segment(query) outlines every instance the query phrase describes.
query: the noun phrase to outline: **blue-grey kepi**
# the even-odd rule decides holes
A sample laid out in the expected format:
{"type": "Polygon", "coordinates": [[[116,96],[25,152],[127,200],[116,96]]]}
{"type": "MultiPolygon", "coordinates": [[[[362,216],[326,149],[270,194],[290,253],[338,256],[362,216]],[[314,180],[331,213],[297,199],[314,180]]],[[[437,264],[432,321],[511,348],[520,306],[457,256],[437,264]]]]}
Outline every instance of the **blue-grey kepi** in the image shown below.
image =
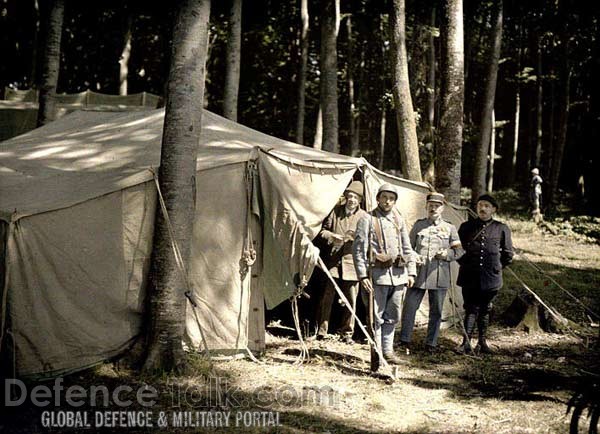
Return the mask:
{"type": "Polygon", "coordinates": [[[427,195],[427,202],[435,202],[439,203],[444,204],[444,195],[440,193],[434,192],[432,192],[427,195]]]}

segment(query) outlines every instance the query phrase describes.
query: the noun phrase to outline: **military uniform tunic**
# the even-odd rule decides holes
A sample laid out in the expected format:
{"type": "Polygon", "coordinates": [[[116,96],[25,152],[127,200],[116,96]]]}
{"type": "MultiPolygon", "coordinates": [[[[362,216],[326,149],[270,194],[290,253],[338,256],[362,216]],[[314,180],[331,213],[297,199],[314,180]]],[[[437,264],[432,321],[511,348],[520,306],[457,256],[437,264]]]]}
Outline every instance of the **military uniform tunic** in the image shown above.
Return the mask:
{"type": "Polygon", "coordinates": [[[425,218],[416,221],[410,233],[411,244],[414,248],[415,252],[422,258],[422,264],[419,269],[415,282],[414,287],[424,289],[445,289],[449,288],[451,283],[450,270],[450,262],[459,258],[464,252],[460,247],[461,243],[456,229],[454,225],[441,219],[435,221],[425,218]],[[446,259],[436,259],[435,256],[441,250],[447,250],[447,255],[446,259]]]}
{"type": "Polygon", "coordinates": [[[510,230],[507,225],[496,220],[483,221],[478,218],[462,223],[458,232],[463,247],[466,253],[458,260],[460,267],[457,284],[465,288],[477,288],[483,291],[499,289],[503,285],[502,274],[502,269],[511,263],[514,255],[510,230]]]}

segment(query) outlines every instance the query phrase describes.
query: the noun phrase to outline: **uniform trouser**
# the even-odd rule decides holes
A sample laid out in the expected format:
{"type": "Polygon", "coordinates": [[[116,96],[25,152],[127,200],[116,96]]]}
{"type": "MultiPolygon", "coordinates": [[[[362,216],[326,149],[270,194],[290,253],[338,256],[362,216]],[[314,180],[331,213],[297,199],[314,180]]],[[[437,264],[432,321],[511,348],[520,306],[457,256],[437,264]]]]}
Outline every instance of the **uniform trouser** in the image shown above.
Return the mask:
{"type": "MultiPolygon", "coordinates": [[[[374,285],[374,329],[376,342],[381,344],[382,352],[387,353],[393,352],[394,335],[396,324],[400,322],[402,307],[406,285],[393,286],[391,285],[374,285]]],[[[368,295],[365,291],[361,291],[361,295],[366,306],[368,306],[368,295]]]]}
{"type": "MultiPolygon", "coordinates": [[[[320,303],[317,307],[316,318],[318,326],[318,335],[325,335],[328,333],[329,323],[333,302],[337,293],[332,282],[329,281],[321,297],[320,303]]],[[[335,279],[342,292],[352,305],[354,311],[356,308],[356,300],[358,292],[359,283],[356,281],[347,281],[335,279]]],[[[344,304],[340,317],[340,323],[339,332],[345,335],[352,336],[354,331],[354,317],[344,304]]]]}
{"type": "Polygon", "coordinates": [[[426,342],[428,346],[436,346],[438,338],[442,316],[442,311],[447,291],[447,289],[431,289],[427,290],[413,287],[407,289],[407,291],[402,313],[401,341],[407,343],[411,342],[416,313],[421,303],[426,291],[428,292],[429,306],[429,315],[426,342]]]}
{"type": "Polygon", "coordinates": [[[465,313],[465,328],[469,338],[474,330],[475,320],[479,331],[480,339],[485,337],[486,332],[489,321],[489,315],[493,306],[493,300],[496,296],[500,288],[495,288],[488,290],[483,290],[478,287],[463,287],[462,290],[465,313]]]}

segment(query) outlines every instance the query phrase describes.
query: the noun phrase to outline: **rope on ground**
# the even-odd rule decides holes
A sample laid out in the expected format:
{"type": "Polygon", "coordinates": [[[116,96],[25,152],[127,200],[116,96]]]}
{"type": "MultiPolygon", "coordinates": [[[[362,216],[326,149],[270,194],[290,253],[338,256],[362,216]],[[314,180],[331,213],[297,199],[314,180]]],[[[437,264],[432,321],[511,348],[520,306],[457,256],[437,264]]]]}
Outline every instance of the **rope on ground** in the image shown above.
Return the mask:
{"type": "Polygon", "coordinates": [[[297,358],[294,364],[301,364],[305,362],[310,360],[310,354],[307,346],[302,336],[299,319],[298,299],[301,295],[303,291],[303,288],[298,288],[293,296],[292,295],[291,302],[292,314],[296,331],[297,333],[300,344],[300,353],[297,358]]]}
{"type": "Polygon", "coordinates": [[[321,257],[319,255],[317,263],[332,283],[337,293],[343,302],[344,306],[349,310],[353,317],[356,321],[359,327],[364,334],[369,344],[375,348],[378,355],[384,366],[389,366],[382,354],[381,349],[367,331],[365,327],[361,321],[358,317],[350,302],[341,290],[333,277],[324,263],[321,257]]]}
{"type": "Polygon", "coordinates": [[[185,284],[187,291],[184,293],[192,305],[196,320],[201,336],[207,357],[210,358],[210,354],[207,342],[200,322],[195,309],[197,304],[193,301],[191,294],[193,293],[186,268],[176,240],[173,228],[159,183],[157,174],[152,170],[151,170],[157,191],[162,213],[167,225],[171,245],[177,267],[185,284]]]}
{"type": "Polygon", "coordinates": [[[583,309],[596,318],[600,320],[600,315],[594,311],[586,305],[574,295],[569,291],[561,285],[551,276],[543,270],[537,265],[532,262],[522,251],[518,252],[517,251],[517,255],[522,258],[533,268],[540,273],[546,277],[551,281],[560,289],[575,301],[583,307],[583,309]]]}

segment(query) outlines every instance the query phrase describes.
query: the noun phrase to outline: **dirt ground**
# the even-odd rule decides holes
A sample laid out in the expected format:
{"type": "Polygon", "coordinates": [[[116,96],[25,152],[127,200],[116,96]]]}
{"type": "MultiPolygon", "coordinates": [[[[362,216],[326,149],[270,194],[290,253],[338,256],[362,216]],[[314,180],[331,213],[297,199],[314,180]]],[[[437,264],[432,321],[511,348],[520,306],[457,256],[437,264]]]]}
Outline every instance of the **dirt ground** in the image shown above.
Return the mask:
{"type": "MultiPolygon", "coordinates": [[[[151,411],[190,412],[190,419],[200,411],[225,412],[254,418],[246,425],[238,423],[173,427],[173,422],[161,428],[103,428],[102,432],[289,432],[342,433],[355,432],[384,433],[568,433],[570,416],[566,414],[567,403],[574,390],[598,373],[598,329],[577,302],[569,297],[549,279],[549,275],[590,307],[597,309],[599,294],[600,246],[545,234],[528,222],[510,221],[519,253],[513,268],[542,298],[571,320],[569,332],[560,334],[543,332],[531,334],[501,325],[499,317],[518,291],[518,282],[509,277],[496,305],[490,340],[496,354],[488,356],[463,356],[453,352],[461,339],[459,329],[451,327],[442,330],[439,354],[429,355],[423,351],[424,329],[415,332],[415,348],[410,356],[404,356],[396,372],[384,369],[384,374],[396,374],[394,379],[384,375],[373,376],[369,370],[369,348],[366,343],[346,344],[336,339],[307,341],[310,358],[297,364],[301,348],[293,330],[275,324],[268,328],[266,353],[257,361],[238,358],[215,360],[211,366],[196,355],[190,357],[189,372],[179,377],[166,376],[142,377],[119,362],[109,363],[65,378],[65,385],[106,385],[111,390],[124,383],[135,389],[148,383],[158,390],[160,396],[151,411]],[[548,273],[532,272],[533,263],[548,273]]],[[[0,432],[96,432],[94,428],[49,428],[41,425],[41,407],[21,406],[4,414],[0,422],[0,432]]],[[[128,410],[141,408],[134,403],[128,410]]],[[[97,410],[86,406],[83,411],[97,410]]],[[[584,415],[582,423],[590,422],[584,415]]]]}

